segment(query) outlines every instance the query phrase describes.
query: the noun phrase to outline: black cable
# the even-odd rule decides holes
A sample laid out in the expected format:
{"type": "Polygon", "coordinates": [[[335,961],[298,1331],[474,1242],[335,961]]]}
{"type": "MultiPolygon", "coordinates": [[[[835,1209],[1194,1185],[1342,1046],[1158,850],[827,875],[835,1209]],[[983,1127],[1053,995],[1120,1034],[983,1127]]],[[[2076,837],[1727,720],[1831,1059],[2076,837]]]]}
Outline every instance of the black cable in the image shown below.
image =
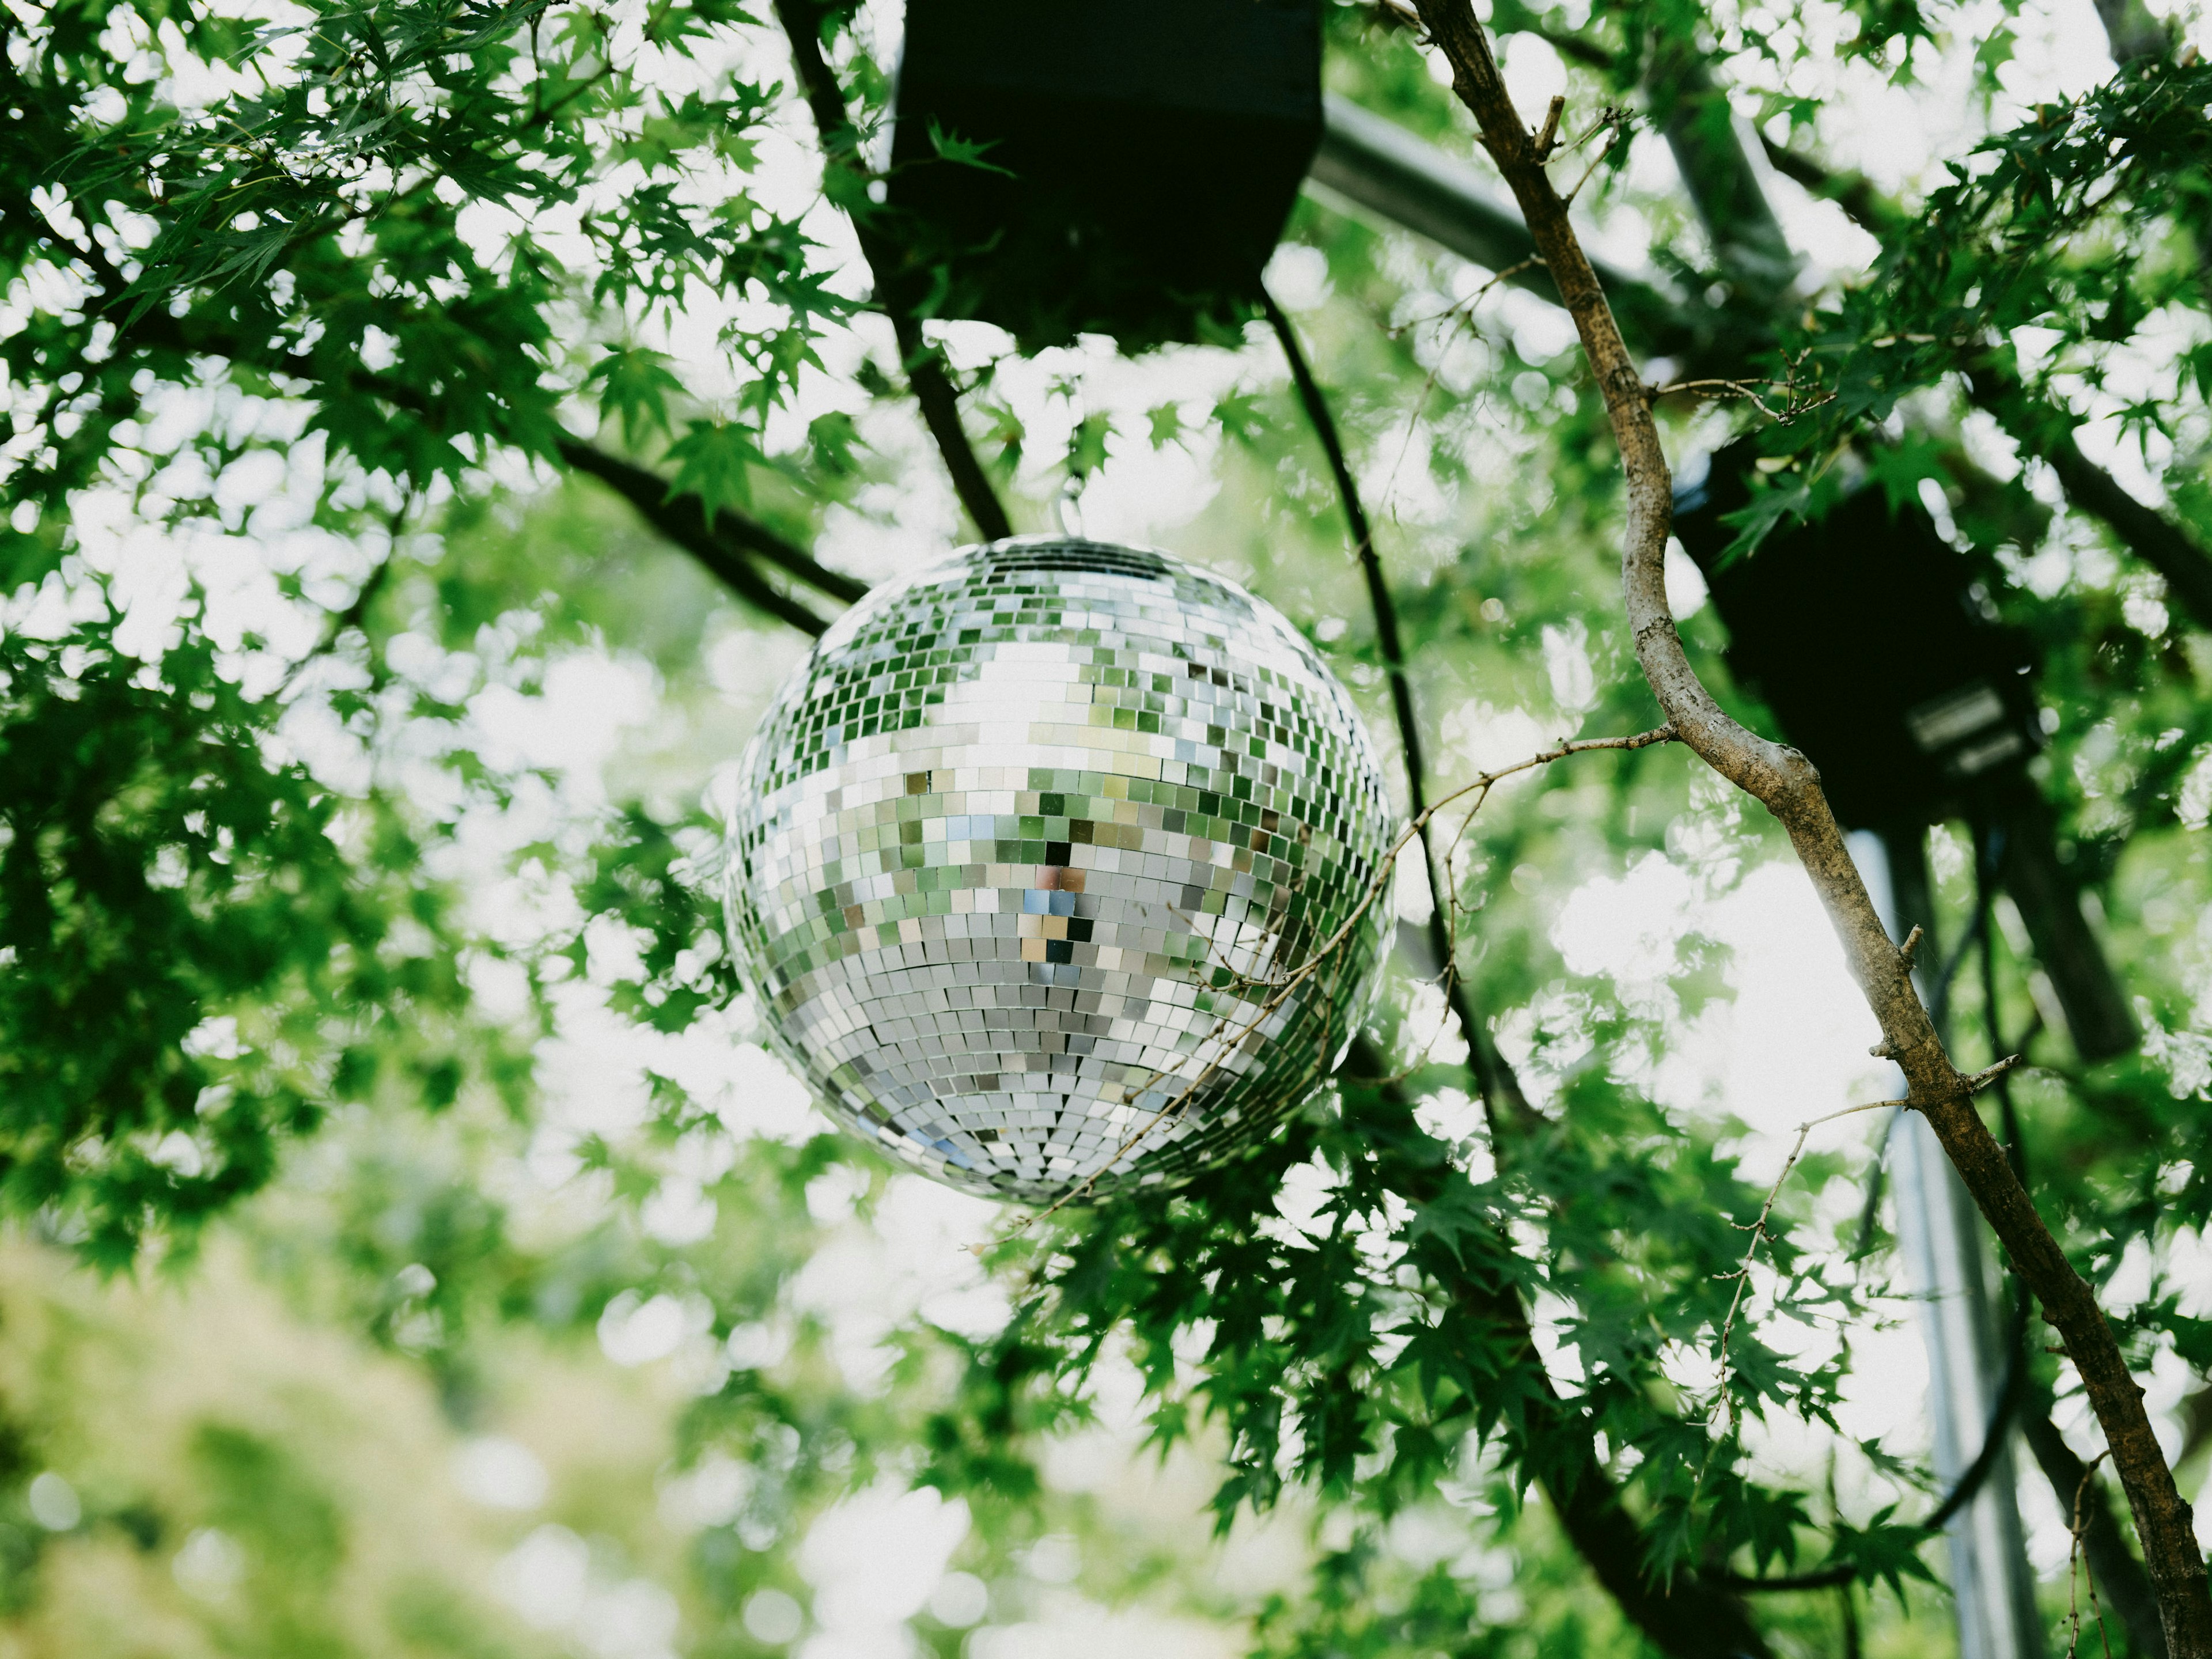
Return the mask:
{"type": "MultiPolygon", "coordinates": [[[[1328,460],[1367,591],[1389,684],[1407,784],[1409,817],[1418,821],[1428,808],[1424,751],[1408,679],[1396,611],[1336,423],[1286,314],[1263,287],[1260,304],[1285,357],[1297,395],[1328,460]]],[[[1534,1115],[1510,1070],[1494,1055],[1458,972],[1444,908],[1449,901],[1449,871],[1440,871],[1425,823],[1418,832],[1433,902],[1427,933],[1451,1012],[1468,1044],[1469,1068],[1487,1113],[1495,1114],[1499,1103],[1525,1124],[1534,1115]]],[[[1491,1123],[1493,1146],[1499,1145],[1494,1115],[1491,1123]]]]}

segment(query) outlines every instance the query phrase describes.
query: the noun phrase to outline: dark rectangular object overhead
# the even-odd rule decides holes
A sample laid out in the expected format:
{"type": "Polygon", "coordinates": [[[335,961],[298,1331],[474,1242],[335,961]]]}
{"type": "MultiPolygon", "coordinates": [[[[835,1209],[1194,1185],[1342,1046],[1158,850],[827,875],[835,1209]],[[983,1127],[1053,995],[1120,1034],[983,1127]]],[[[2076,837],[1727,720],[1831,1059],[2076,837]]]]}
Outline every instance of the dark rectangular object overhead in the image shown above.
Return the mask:
{"type": "Polygon", "coordinates": [[[2059,859],[2051,816],[2026,769],[2043,738],[2028,673],[2033,659],[2024,637],[1987,616],[1970,566],[1917,503],[1893,512],[1881,489],[1861,487],[1816,522],[1778,528],[1752,554],[1728,560],[1736,532],[1723,520],[1747,503],[1755,448],[1746,440],[1712,456],[1705,477],[1677,491],[1674,530],[1706,577],[1714,605],[1729,634],[1729,669],[1767,702],[1785,738],[1813,760],[1838,819],[1850,827],[1918,836],[1926,824],[1954,815],[1970,817],[1990,840],[2001,881],[2013,897],[2055,991],[2077,1054],[2094,1064],[2131,1049],[2140,1038],[2125,996],[2081,911],[2077,881],[2059,859]]]}
{"type": "Polygon", "coordinates": [[[1767,702],[1788,740],[1814,761],[1838,820],[1856,829],[1925,824],[1955,812],[1968,815],[2001,784],[2009,785],[2043,740],[2027,674],[2032,658],[2021,636],[1984,616],[1971,568],[1916,502],[1893,513],[1881,489],[1860,488],[1816,522],[1777,528],[1748,556],[1723,558],[1737,532],[1722,519],[1747,503],[1751,450],[1740,444],[1713,456],[1706,478],[1677,493],[1674,532],[1705,575],[1715,606],[1729,633],[1729,668],[1767,702]]]}
{"type": "Polygon", "coordinates": [[[1250,301],[1322,134],[1320,0],[910,0],[896,93],[890,201],[917,279],[941,261],[950,282],[929,313],[981,319],[1009,329],[1027,348],[1065,342],[1083,331],[1112,334],[1131,347],[1200,337],[1207,324],[1231,321],[1238,301],[1250,301]],[[998,172],[939,160],[931,129],[988,147],[982,158],[998,172]]]}

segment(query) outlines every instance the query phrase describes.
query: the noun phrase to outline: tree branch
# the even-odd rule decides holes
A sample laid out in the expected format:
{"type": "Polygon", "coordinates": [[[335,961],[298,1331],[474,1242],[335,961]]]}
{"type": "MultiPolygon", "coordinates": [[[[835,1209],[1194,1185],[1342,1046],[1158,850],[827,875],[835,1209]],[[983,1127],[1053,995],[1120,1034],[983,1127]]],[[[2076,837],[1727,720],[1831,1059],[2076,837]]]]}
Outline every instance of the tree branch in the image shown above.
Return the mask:
{"type": "Polygon", "coordinates": [[[1764,154],[1775,171],[1792,179],[1817,198],[1834,202],[1853,222],[1880,238],[1893,233],[1903,216],[1893,205],[1884,201],[1870,180],[1857,173],[1838,173],[1813,158],[1779,144],[1761,132],[1760,140],[1764,154]]]}
{"type": "Polygon", "coordinates": [[[2107,34],[2110,49],[2116,64],[2122,68],[2147,58],[2170,55],[2176,41],[2173,26],[2152,15],[2140,0],[2094,0],[2094,8],[2107,34]]]}
{"type": "MultiPolygon", "coordinates": [[[[599,478],[650,517],[649,507],[668,506],[702,538],[759,557],[840,601],[849,604],[866,595],[869,585],[854,577],[822,565],[806,551],[761,523],[725,507],[717,509],[710,534],[705,527],[702,498],[689,493],[671,498],[667,483],[652,471],[580,441],[564,439],[558,446],[562,459],[575,470],[599,478]]],[[[730,556],[717,548],[699,554],[703,563],[730,556]]]]}
{"type": "Polygon", "coordinates": [[[1425,24],[1452,67],[1454,89],[1473,113],[1572,315],[1622,455],[1628,496],[1622,580],[1638,658],[1670,724],[1709,766],[1768,806],[1788,834],[1828,913],[1852,971],[1907,1082],[1909,1103],[1923,1115],[2076,1364],[2129,1496],[2173,1659],[2212,1659],[2212,1597],[2190,1518],[2115,1339],[2092,1293],[2041,1218],[1972,1103],[1967,1080],[1951,1064],[1913,988],[1904,956],[1887,936],[1811,765],[1801,753],[1750,732],[1721,711],[1689,664],[1665,598],[1664,557],[1671,508],[1671,477],[1642,382],[1566,213],[1511,102],[1470,0],[1418,0],[1425,24]]]}
{"type": "MultiPolygon", "coordinates": [[[[1578,1409],[1562,1399],[1545,1367],[1521,1299],[1511,1284],[1467,1271],[1447,1286],[1481,1340],[1469,1342],[1464,1357],[1472,1375],[1496,1376],[1501,1391],[1515,1400],[1527,1453],[1524,1466],[1533,1472],[1571,1542],[1624,1613],[1658,1650],[1675,1659],[1769,1659],[1772,1652],[1737,1595],[1693,1571],[1680,1571],[1667,1588],[1655,1587],[1646,1577],[1647,1540],[1595,1449],[1591,1425],[1578,1409]],[[1500,1376],[1497,1349],[1504,1348],[1510,1373],[1500,1376]]],[[[1454,1172],[1440,1164],[1405,1184],[1400,1196],[1418,1206],[1439,1198],[1454,1172]]],[[[1364,1037],[1355,1041],[1346,1073],[1375,1082],[1387,1075],[1381,1060],[1364,1037]]],[[[1383,1080],[1379,1087],[1394,1096],[1398,1085],[1383,1080]]]]}
{"type": "Polygon", "coordinates": [[[1991,359],[1969,371],[1966,382],[1972,401],[1995,416],[2025,450],[2045,459],[2071,502],[2105,522],[2124,544],[2164,578],[2169,594],[2204,629],[2212,629],[2212,554],[2184,526],[2134,497],[2116,478],[2084,456],[2074,437],[2072,418],[2027,392],[2011,365],[1991,359]]]}
{"type": "MultiPolygon", "coordinates": [[[[852,215],[861,250],[873,276],[877,293],[892,321],[910,386],[963,507],[987,541],[1012,536],[1012,526],[961,422],[956,393],[942,356],[924,339],[914,301],[915,283],[888,241],[857,213],[852,215]]],[[[827,11],[818,0],[775,0],[775,10],[789,45],[794,68],[819,137],[826,167],[842,167],[859,174],[854,135],[841,87],[823,52],[822,33],[827,11]]]]}
{"type": "Polygon", "coordinates": [[[599,477],[626,499],[653,527],[700,562],[710,573],[752,605],[817,638],[827,630],[828,623],[800,603],[774,588],[747,560],[731,548],[708,524],[702,499],[695,494],[670,497],[665,484],[658,476],[581,443],[564,440],[559,447],[563,459],[578,470],[599,477]]]}

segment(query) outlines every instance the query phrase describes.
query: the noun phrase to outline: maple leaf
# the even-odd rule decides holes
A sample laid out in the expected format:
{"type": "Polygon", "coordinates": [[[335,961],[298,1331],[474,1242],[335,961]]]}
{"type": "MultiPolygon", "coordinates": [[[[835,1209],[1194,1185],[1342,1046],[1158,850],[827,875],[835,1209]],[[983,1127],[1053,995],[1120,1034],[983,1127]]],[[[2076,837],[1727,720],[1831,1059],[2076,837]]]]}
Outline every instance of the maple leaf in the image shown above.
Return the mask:
{"type": "Polygon", "coordinates": [[[671,488],[671,496],[689,491],[698,495],[709,521],[722,506],[742,509],[750,505],[750,467],[764,460],[753,433],[735,424],[707,419],[691,420],[685,434],[669,447],[668,458],[679,465],[671,488]]]}
{"type": "Polygon", "coordinates": [[[601,382],[600,410],[603,419],[619,417],[626,441],[635,447],[641,433],[653,426],[671,431],[665,404],[669,394],[684,392],[683,382],[665,366],[670,360],[658,351],[641,348],[611,349],[591,371],[586,382],[601,382]]]}

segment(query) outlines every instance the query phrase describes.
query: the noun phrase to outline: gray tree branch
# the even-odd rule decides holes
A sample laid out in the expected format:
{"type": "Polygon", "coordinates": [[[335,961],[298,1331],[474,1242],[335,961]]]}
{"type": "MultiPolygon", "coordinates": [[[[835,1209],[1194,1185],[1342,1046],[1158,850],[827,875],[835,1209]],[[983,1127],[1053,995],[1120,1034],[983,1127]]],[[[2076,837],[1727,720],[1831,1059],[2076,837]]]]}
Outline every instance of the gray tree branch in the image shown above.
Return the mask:
{"type": "Polygon", "coordinates": [[[1664,556],[1671,510],[1671,478],[1644,385],[1559,196],[1510,99],[1469,0],[1417,0],[1425,25],[1452,68],[1454,90],[1476,118],[1486,147],[1515,196],[1575,322],[1623,458],[1627,502],[1622,583],[1638,661],[1671,725],[1701,759],[1772,811],[1805,865],[1844,948],[1847,963],[1881,1028],[1885,1050],[1905,1073],[1909,1103],[1925,1117],[2075,1364],[2127,1491],[2173,1659],[2212,1659],[2212,1598],[2190,1517],[2112,1333],[2092,1293],[2040,1217],[1974,1106],[1967,1081],[1951,1063],[1911,981],[1908,961],[1885,933],[1811,765],[1801,753],[1750,732],[1721,711],[1688,662],[1664,594],[1664,556]]]}
{"type": "Polygon", "coordinates": [[[854,603],[868,591],[868,583],[823,565],[802,548],[757,521],[723,506],[717,510],[711,526],[706,523],[702,500],[694,493],[672,496],[666,482],[649,469],[580,441],[564,439],[558,447],[561,456],[573,469],[599,478],[638,507],[658,527],[663,515],[683,525],[686,536],[716,545],[698,556],[707,563],[754,556],[843,603],[854,603]]]}
{"type": "MultiPolygon", "coordinates": [[[[562,457],[574,469],[599,478],[623,497],[654,530],[686,551],[745,602],[814,637],[826,631],[829,623],[799,602],[777,590],[719,532],[737,516],[723,510],[710,526],[701,498],[695,495],[672,496],[664,480],[649,471],[580,442],[563,441],[559,447],[562,457]]],[[[764,527],[756,526],[763,537],[770,536],[764,527]]],[[[814,562],[799,553],[808,565],[814,562]]]]}

